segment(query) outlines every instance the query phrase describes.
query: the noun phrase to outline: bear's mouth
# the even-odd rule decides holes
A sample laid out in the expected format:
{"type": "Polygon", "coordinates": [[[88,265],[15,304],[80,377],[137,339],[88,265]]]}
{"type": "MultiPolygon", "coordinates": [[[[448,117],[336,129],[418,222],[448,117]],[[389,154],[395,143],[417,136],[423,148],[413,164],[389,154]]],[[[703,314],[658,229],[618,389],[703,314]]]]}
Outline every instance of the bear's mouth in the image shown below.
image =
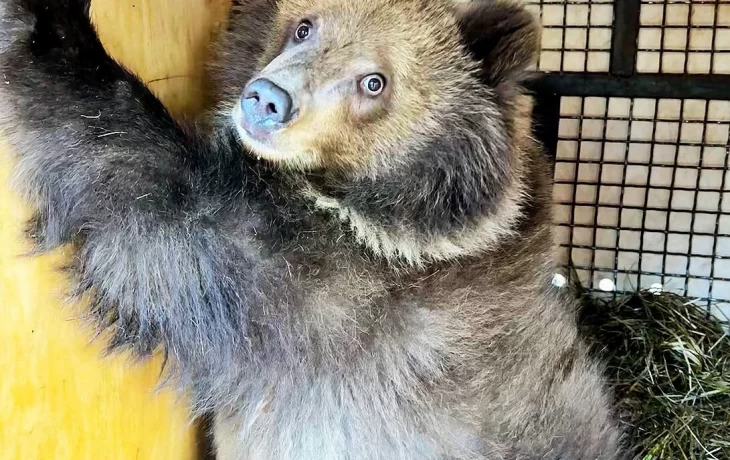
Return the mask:
{"type": "Polygon", "coordinates": [[[239,139],[249,152],[258,158],[265,159],[277,162],[287,162],[298,156],[290,152],[284,154],[276,144],[276,134],[289,125],[289,123],[281,123],[274,129],[267,127],[262,129],[254,124],[253,126],[245,122],[240,104],[236,104],[233,109],[231,116],[234,125],[239,139]]]}
{"type": "Polygon", "coordinates": [[[298,118],[299,110],[294,110],[289,118],[284,122],[278,122],[270,118],[263,118],[254,122],[244,115],[246,100],[242,97],[237,105],[234,107],[233,116],[236,126],[243,129],[249,137],[255,139],[256,141],[268,144],[273,136],[291,125],[298,118]]]}

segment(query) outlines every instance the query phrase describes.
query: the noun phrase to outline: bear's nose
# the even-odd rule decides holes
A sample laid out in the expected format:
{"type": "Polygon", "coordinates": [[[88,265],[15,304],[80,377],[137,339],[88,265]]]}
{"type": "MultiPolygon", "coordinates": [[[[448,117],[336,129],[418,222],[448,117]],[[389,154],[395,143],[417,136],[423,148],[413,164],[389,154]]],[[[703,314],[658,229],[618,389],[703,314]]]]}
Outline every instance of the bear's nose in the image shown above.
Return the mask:
{"type": "Polygon", "coordinates": [[[249,83],[244,90],[242,101],[244,115],[250,123],[256,124],[285,123],[290,120],[292,113],[292,100],[290,95],[286,91],[269,80],[261,78],[249,83]]]}

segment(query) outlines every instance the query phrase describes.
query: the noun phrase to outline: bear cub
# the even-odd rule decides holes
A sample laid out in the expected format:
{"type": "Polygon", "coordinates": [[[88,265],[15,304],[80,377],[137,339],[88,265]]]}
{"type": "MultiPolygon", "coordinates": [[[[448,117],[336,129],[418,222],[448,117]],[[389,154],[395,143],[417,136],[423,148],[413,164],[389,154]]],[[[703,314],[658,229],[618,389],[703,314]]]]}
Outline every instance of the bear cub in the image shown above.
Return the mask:
{"type": "Polygon", "coordinates": [[[502,0],[459,2],[447,0],[251,0],[237,3],[211,69],[221,96],[213,117],[205,125],[174,120],[145,84],[106,53],[89,19],[89,0],[0,0],[0,130],[15,150],[17,189],[37,209],[31,232],[40,251],[71,243],[78,248],[72,268],[79,294],[89,298],[88,316],[111,335],[110,349],[129,348],[141,357],[163,348],[170,380],[192,395],[194,412],[213,411],[216,452],[221,459],[318,460],[611,460],[625,457],[601,371],[578,336],[573,299],[549,284],[555,271],[548,166],[531,134],[530,101],[520,88],[521,76],[537,55],[540,28],[522,6],[502,0]]]}

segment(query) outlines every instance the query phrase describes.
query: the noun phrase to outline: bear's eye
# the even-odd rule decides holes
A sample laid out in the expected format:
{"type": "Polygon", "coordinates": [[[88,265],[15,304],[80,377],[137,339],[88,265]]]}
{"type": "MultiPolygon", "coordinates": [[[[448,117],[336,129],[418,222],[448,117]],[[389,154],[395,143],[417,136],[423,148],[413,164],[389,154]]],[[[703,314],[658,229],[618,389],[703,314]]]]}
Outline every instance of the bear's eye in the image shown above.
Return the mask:
{"type": "Polygon", "coordinates": [[[306,20],[301,22],[298,26],[295,31],[294,38],[296,42],[301,42],[305,40],[310,36],[312,27],[312,23],[306,20]]]}
{"type": "Polygon", "coordinates": [[[380,95],[384,89],[386,84],[385,79],[382,75],[378,74],[373,74],[365,76],[360,82],[360,85],[363,92],[367,95],[373,97],[380,95]]]}

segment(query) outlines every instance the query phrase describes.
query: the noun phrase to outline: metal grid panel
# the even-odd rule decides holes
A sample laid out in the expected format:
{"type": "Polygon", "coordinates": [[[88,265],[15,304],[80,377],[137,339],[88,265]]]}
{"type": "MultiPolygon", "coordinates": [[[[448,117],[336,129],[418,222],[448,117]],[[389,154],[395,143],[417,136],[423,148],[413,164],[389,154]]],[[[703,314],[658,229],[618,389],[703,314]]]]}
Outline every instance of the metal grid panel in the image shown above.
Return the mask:
{"type": "Polygon", "coordinates": [[[607,72],[609,68],[613,18],[613,0],[527,0],[528,8],[539,17],[543,25],[542,50],[537,69],[546,72],[584,72],[607,72]]]}
{"type": "Polygon", "coordinates": [[[729,170],[730,101],[585,97],[562,97],[560,105],[560,120],[555,172],[554,196],[556,203],[557,236],[562,249],[561,262],[573,264],[584,286],[597,290],[600,280],[608,278],[615,283],[619,291],[630,291],[660,283],[667,289],[704,301],[707,306],[716,300],[725,314],[730,314],[730,174],[729,170]]]}
{"type": "Polygon", "coordinates": [[[639,37],[638,35],[637,71],[644,73],[717,74],[730,74],[730,0],[641,0],[639,37]]]}

